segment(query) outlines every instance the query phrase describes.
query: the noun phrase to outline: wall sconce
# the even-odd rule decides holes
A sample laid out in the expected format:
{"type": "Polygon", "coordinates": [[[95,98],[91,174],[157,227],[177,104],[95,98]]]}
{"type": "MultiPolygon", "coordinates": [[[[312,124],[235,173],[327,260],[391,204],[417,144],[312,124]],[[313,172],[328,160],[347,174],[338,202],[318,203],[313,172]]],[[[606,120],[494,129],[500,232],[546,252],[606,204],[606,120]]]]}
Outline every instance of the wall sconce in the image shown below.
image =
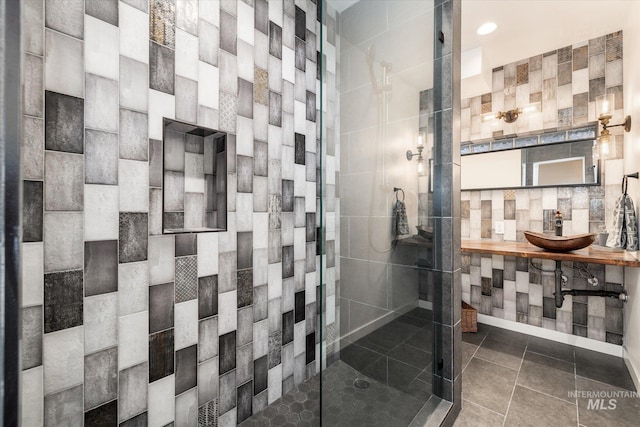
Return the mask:
{"type": "Polygon", "coordinates": [[[419,176],[423,176],[425,173],[425,164],[424,159],[422,155],[424,148],[424,136],[419,133],[417,141],[417,148],[418,152],[413,154],[411,150],[407,150],[406,155],[408,161],[411,161],[413,157],[417,155],[418,157],[417,162],[418,160],[417,167],[417,172],[419,176]]]}
{"type": "Polygon", "coordinates": [[[521,113],[522,113],[522,110],[518,108],[510,110],[509,110],[505,112],[499,111],[496,115],[496,119],[503,119],[507,123],[512,123],[516,121],[521,113]]]}
{"type": "Polygon", "coordinates": [[[535,103],[527,106],[523,108],[517,108],[503,112],[499,111],[496,113],[489,113],[482,116],[482,121],[487,121],[496,119],[498,120],[503,119],[507,123],[514,123],[522,113],[529,113],[539,111],[540,107],[539,103],[535,103]]]}
{"type": "Polygon", "coordinates": [[[609,152],[609,148],[611,140],[611,136],[609,128],[622,126],[625,131],[629,132],[631,128],[631,118],[628,114],[622,123],[613,125],[609,125],[609,121],[612,117],[613,114],[615,97],[613,93],[602,95],[596,98],[596,111],[598,114],[598,119],[600,122],[602,127],[598,141],[602,158],[606,158],[609,152]]]}

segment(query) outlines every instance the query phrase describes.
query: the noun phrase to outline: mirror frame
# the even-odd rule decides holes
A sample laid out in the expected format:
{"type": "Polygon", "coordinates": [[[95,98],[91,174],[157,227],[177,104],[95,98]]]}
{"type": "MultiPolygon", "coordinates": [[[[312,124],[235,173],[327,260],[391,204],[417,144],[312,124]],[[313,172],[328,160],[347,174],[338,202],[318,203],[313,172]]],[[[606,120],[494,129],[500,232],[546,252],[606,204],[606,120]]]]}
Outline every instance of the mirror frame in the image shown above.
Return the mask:
{"type": "MultiPolygon", "coordinates": [[[[535,147],[546,146],[551,146],[570,143],[587,142],[593,143],[597,139],[598,127],[598,122],[593,122],[586,126],[561,131],[533,132],[527,134],[504,136],[506,137],[463,143],[461,146],[461,157],[505,151],[518,150],[535,147]]],[[[598,186],[602,185],[602,171],[601,166],[602,162],[599,158],[595,163],[598,172],[597,177],[595,182],[587,183],[569,184],[516,186],[505,186],[481,188],[461,188],[462,191],[476,191],[500,189],[523,189],[565,187],[598,186]]]]}

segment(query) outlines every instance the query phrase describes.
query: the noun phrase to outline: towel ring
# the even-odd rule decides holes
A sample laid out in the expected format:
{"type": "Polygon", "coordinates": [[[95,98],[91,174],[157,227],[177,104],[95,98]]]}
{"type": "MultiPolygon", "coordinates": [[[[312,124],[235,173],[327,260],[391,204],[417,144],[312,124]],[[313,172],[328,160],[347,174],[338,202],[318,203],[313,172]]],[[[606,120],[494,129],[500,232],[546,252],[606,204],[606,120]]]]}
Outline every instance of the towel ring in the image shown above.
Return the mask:
{"type": "Polygon", "coordinates": [[[622,185],[622,193],[626,196],[627,194],[628,178],[633,178],[637,179],[639,178],[639,174],[640,173],[636,172],[635,173],[627,174],[623,176],[622,185]]]}
{"type": "Polygon", "coordinates": [[[402,192],[402,199],[401,201],[404,202],[405,198],[405,194],[403,189],[398,187],[394,187],[393,189],[395,193],[396,199],[396,201],[400,201],[398,195],[398,192],[402,192]]]}

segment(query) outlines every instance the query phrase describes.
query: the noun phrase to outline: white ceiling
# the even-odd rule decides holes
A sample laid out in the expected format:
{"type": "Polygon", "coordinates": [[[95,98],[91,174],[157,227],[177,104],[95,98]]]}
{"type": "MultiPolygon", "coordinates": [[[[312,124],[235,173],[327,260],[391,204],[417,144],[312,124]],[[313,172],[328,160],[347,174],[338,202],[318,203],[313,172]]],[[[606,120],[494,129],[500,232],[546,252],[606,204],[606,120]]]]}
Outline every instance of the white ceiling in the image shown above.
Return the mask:
{"type": "MultiPolygon", "coordinates": [[[[465,52],[475,50],[477,68],[478,54],[481,60],[480,70],[462,72],[471,76],[462,81],[462,98],[476,96],[490,91],[491,70],[496,67],[613,32],[621,29],[625,21],[626,12],[631,6],[631,2],[639,0],[462,0],[462,37],[463,67],[465,67],[465,52]],[[485,36],[476,35],[476,30],[483,22],[492,21],[498,25],[497,31],[485,36]]],[[[359,0],[327,0],[330,4],[340,12],[354,4],[359,0]]]]}
{"type": "MultiPolygon", "coordinates": [[[[462,45],[463,59],[466,52],[479,47],[482,53],[482,68],[489,77],[491,69],[549,51],[592,39],[622,29],[627,11],[633,0],[462,0],[462,45]],[[485,36],[476,35],[477,27],[488,21],[494,21],[498,26],[497,31],[485,36]]],[[[482,87],[477,78],[463,79],[462,98],[479,95],[490,90],[490,80],[482,87]]]]}

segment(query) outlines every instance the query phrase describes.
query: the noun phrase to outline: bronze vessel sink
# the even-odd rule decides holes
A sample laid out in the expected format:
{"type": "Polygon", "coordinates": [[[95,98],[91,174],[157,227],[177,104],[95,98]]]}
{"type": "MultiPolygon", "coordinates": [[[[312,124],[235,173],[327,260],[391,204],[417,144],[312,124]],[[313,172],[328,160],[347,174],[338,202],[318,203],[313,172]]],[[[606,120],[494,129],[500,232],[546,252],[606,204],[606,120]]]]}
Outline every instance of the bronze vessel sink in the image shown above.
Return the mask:
{"type": "Polygon", "coordinates": [[[566,252],[584,248],[590,245],[594,242],[596,234],[594,233],[589,233],[567,236],[559,236],[547,235],[540,233],[525,231],[524,234],[526,239],[532,244],[545,250],[552,252],[566,252]]]}

